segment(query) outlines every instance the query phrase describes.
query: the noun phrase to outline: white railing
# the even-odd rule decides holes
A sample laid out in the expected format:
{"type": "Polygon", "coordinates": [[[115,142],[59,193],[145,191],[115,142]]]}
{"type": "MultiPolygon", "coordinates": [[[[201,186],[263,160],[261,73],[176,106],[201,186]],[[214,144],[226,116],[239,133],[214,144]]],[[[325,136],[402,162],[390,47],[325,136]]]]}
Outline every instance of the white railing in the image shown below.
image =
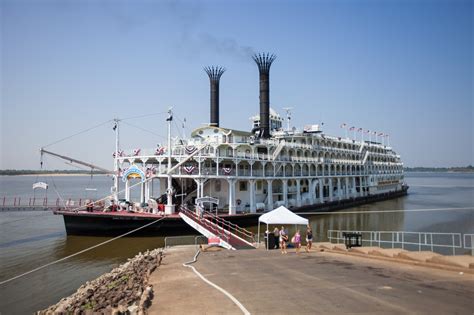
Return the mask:
{"type": "Polygon", "coordinates": [[[474,234],[464,234],[463,238],[464,248],[474,250],[474,234]]]}
{"type": "Polygon", "coordinates": [[[474,234],[464,234],[464,247],[463,243],[462,233],[421,232],[393,231],[363,231],[341,230],[328,230],[327,235],[330,242],[336,241],[337,243],[344,242],[343,233],[362,233],[362,242],[371,246],[376,245],[380,247],[383,245],[393,248],[400,248],[405,249],[406,246],[417,247],[419,251],[428,248],[432,251],[441,248],[447,248],[452,249],[452,254],[455,255],[456,249],[472,249],[473,246],[474,234]],[[467,238],[471,237],[471,242],[469,248],[467,245],[467,238]]]}

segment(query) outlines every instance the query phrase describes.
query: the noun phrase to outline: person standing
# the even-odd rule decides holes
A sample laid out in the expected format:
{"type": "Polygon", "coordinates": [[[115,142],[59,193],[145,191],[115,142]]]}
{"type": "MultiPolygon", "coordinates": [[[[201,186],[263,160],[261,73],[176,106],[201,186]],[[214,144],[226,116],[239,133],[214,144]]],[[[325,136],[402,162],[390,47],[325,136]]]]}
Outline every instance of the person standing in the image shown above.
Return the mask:
{"type": "Polygon", "coordinates": [[[313,233],[310,225],[308,224],[306,232],[306,242],[307,242],[305,251],[308,252],[310,251],[312,247],[313,237],[313,233]]]}
{"type": "Polygon", "coordinates": [[[275,249],[278,249],[279,247],[279,236],[280,236],[278,227],[275,227],[273,232],[275,241],[275,249]]]}
{"type": "Polygon", "coordinates": [[[300,230],[297,230],[293,238],[292,239],[295,246],[296,252],[298,254],[300,250],[301,246],[301,237],[300,230]]]}
{"type": "Polygon", "coordinates": [[[279,232],[279,237],[281,252],[282,254],[286,254],[287,253],[286,248],[286,242],[288,239],[288,237],[285,231],[284,226],[282,226],[279,232]]]}

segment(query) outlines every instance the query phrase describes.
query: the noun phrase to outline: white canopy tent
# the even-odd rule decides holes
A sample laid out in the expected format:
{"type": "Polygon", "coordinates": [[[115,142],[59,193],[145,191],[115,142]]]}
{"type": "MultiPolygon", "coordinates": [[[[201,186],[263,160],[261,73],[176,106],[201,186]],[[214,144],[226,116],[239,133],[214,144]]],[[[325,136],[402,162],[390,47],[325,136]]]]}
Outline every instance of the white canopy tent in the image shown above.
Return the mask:
{"type": "MultiPolygon", "coordinates": [[[[267,227],[266,231],[268,231],[268,225],[273,224],[287,224],[304,225],[308,225],[308,219],[302,217],[297,215],[283,206],[278,207],[278,208],[271,211],[260,216],[258,220],[258,244],[260,244],[260,222],[266,223],[267,227]]],[[[267,238],[267,250],[268,248],[268,236],[267,238]]]]}

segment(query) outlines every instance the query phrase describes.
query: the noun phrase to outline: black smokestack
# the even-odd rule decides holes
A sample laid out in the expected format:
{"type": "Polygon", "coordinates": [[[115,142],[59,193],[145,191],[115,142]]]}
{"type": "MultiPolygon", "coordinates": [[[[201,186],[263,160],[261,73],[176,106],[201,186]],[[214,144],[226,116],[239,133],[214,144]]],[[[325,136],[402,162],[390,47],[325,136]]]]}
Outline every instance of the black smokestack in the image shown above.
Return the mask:
{"type": "Polygon", "coordinates": [[[212,126],[219,127],[219,84],[220,78],[225,71],[225,68],[218,66],[210,66],[203,69],[208,74],[210,81],[210,125],[212,126]]]}
{"type": "Polygon", "coordinates": [[[270,104],[269,89],[270,91],[269,82],[269,77],[270,67],[276,56],[272,54],[264,53],[259,54],[255,54],[253,58],[259,68],[260,78],[260,136],[263,138],[270,138],[270,104]]]}

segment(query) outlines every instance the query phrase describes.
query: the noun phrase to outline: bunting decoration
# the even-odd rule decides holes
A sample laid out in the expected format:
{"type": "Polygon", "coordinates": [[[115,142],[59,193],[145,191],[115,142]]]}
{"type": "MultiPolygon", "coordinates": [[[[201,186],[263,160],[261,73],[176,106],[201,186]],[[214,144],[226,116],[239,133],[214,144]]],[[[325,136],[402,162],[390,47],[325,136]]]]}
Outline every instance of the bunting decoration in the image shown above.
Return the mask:
{"type": "Polygon", "coordinates": [[[340,125],[340,128],[346,128],[347,124],[345,123],[344,123],[340,125]]]}
{"type": "Polygon", "coordinates": [[[195,152],[198,149],[195,146],[191,145],[190,146],[186,146],[185,148],[185,152],[189,155],[195,152]]]}
{"type": "Polygon", "coordinates": [[[365,130],[364,133],[369,134],[370,132],[370,130],[365,130]]]}
{"type": "Polygon", "coordinates": [[[194,165],[190,165],[188,166],[184,166],[183,169],[187,174],[192,174],[196,167],[194,165]]]}
{"type": "Polygon", "coordinates": [[[354,131],[356,127],[354,126],[353,126],[349,128],[350,131],[354,131]]]}
{"type": "Polygon", "coordinates": [[[358,127],[357,132],[362,132],[363,130],[363,128],[359,128],[358,127]]]}
{"type": "Polygon", "coordinates": [[[225,175],[229,175],[230,174],[232,170],[231,168],[223,167],[222,169],[225,175]]]}
{"type": "Polygon", "coordinates": [[[139,149],[134,149],[133,152],[133,156],[138,156],[140,154],[141,150],[142,149],[137,148],[139,149]]]}

